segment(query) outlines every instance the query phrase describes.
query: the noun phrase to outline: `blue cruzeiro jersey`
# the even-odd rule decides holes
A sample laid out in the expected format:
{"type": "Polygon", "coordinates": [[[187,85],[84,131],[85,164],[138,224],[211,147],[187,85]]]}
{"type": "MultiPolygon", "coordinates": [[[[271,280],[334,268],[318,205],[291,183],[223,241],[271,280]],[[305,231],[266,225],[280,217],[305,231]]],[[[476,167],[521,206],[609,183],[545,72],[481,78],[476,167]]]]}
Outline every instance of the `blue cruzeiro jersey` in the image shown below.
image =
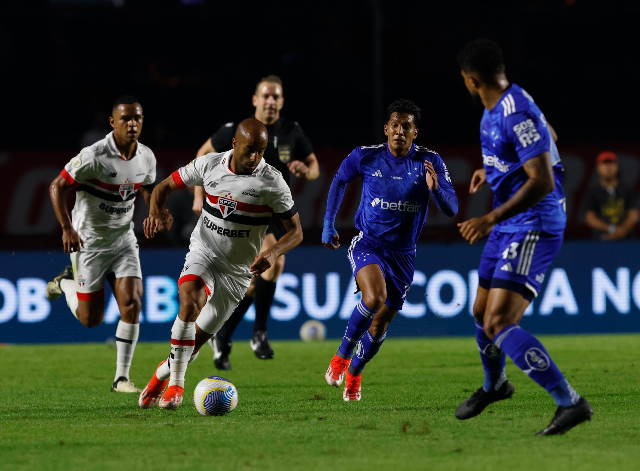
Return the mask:
{"type": "Polygon", "coordinates": [[[431,161],[438,176],[438,189],[433,193],[437,205],[446,214],[453,217],[457,212],[458,203],[446,166],[439,154],[424,147],[414,145],[406,156],[399,158],[393,157],[386,144],[355,148],[342,163],[332,183],[328,199],[325,220],[334,220],[347,184],[360,176],[363,180],[361,201],[355,217],[355,226],[366,235],[393,249],[403,249],[414,248],[426,220],[430,191],[426,182],[424,160],[431,161]]]}
{"type": "Polygon", "coordinates": [[[544,115],[528,93],[516,84],[512,84],[504,93],[497,105],[491,110],[485,110],[481,121],[480,134],[484,166],[487,180],[494,194],[493,207],[498,207],[511,198],[528,179],[522,165],[528,160],[545,152],[550,152],[555,181],[555,189],[535,206],[498,224],[495,228],[502,232],[516,232],[524,230],[539,230],[554,233],[563,232],[566,224],[566,200],[562,184],[564,171],[557,148],[551,134],[544,115]]]}

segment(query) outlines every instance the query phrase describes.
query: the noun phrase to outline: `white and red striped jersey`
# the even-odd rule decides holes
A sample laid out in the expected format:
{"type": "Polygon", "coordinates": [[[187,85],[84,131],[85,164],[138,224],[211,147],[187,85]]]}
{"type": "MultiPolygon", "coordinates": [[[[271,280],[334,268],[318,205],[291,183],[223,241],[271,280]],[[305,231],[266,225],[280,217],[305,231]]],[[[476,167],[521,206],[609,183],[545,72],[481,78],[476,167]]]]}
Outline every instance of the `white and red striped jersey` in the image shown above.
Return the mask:
{"type": "Polygon", "coordinates": [[[84,149],[65,166],[61,173],[62,177],[76,189],[76,200],[72,213],[72,224],[84,242],[83,251],[101,250],[127,243],[136,243],[132,222],[135,197],[140,186],[154,185],[156,177],[156,158],[149,148],[138,142],[135,155],[129,160],[125,160],[118,150],[112,133],[109,133],[105,138],[84,149]]]}
{"type": "Polygon", "coordinates": [[[266,231],[272,217],[289,219],[297,213],[290,190],[281,173],[262,159],[251,175],[235,175],[228,166],[234,150],[223,153],[210,153],[195,159],[172,174],[173,180],[180,189],[196,185],[205,187],[206,197],[201,216],[192,234],[190,247],[190,251],[205,251],[214,259],[218,268],[228,274],[244,276],[250,276],[249,268],[258,254],[264,239],[266,231]]]}

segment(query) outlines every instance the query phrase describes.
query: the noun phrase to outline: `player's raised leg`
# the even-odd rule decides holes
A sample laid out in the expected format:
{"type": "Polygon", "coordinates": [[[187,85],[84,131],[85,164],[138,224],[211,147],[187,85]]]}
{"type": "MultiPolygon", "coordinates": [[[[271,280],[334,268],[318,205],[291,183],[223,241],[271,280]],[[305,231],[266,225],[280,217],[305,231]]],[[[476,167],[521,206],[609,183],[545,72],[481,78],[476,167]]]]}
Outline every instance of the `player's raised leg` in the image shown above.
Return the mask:
{"type": "Polygon", "coordinates": [[[121,315],[116,331],[116,342],[117,352],[116,371],[112,388],[112,392],[137,393],[141,392],[130,379],[129,372],[139,334],[139,315],[141,308],[141,299],[143,292],[143,286],[141,278],[135,277],[114,278],[111,283],[113,290],[121,315]]]}
{"type": "Polygon", "coordinates": [[[505,353],[497,347],[484,331],[484,313],[489,292],[491,281],[481,276],[473,309],[476,329],[476,339],[484,371],[484,384],[457,408],[455,414],[458,419],[463,420],[477,416],[490,404],[500,400],[511,398],[515,390],[514,386],[508,381],[505,373],[506,357],[505,353]]]}
{"type": "MultiPolygon", "coordinates": [[[[359,269],[356,276],[356,280],[362,292],[362,299],[355,307],[351,315],[340,346],[333,358],[325,375],[327,383],[334,386],[339,387],[342,383],[356,345],[369,329],[377,313],[384,305],[387,295],[385,280],[380,266],[376,264],[368,264],[359,269]]],[[[348,391],[353,391],[354,400],[360,400],[360,375],[356,375],[355,379],[351,377],[351,386],[348,391]]]]}

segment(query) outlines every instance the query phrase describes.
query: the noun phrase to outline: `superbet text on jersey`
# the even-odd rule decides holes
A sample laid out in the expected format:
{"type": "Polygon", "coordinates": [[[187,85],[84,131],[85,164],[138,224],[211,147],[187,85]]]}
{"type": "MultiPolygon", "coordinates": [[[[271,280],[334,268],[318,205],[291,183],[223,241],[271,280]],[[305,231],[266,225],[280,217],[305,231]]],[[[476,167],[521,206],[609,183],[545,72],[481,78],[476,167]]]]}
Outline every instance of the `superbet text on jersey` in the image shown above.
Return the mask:
{"type": "Polygon", "coordinates": [[[105,138],[84,149],[65,166],[61,173],[62,177],[76,189],[76,201],[72,213],[72,224],[84,243],[83,251],[100,250],[126,244],[136,244],[136,239],[133,230],[133,212],[136,193],[142,185],[154,185],[156,177],[156,158],[149,148],[138,142],[135,155],[129,160],[124,160],[117,149],[113,133],[109,133],[105,138]]]}
{"type": "Polygon", "coordinates": [[[222,153],[211,153],[197,158],[172,174],[173,180],[180,189],[196,185],[204,187],[206,194],[205,202],[201,216],[192,234],[190,248],[190,252],[205,252],[214,259],[217,267],[228,274],[250,277],[249,267],[259,252],[272,216],[289,219],[297,213],[291,193],[281,173],[262,159],[254,172],[249,175],[237,175],[228,168],[233,151],[222,153]]]}

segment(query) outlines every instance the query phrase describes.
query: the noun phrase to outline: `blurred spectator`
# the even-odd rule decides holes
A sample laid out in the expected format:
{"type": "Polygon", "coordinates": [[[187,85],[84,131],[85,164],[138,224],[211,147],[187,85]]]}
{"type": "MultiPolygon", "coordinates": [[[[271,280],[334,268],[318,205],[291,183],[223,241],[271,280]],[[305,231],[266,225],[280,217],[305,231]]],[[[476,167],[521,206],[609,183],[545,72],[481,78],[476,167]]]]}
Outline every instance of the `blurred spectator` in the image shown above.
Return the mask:
{"type": "Polygon", "coordinates": [[[587,190],[585,197],[586,209],[585,222],[593,230],[594,237],[604,240],[619,240],[633,237],[633,229],[640,219],[640,212],[638,208],[638,199],[633,189],[628,187],[619,180],[619,171],[617,155],[612,152],[606,151],[599,154],[597,158],[597,170],[599,177],[598,183],[587,190]]]}

